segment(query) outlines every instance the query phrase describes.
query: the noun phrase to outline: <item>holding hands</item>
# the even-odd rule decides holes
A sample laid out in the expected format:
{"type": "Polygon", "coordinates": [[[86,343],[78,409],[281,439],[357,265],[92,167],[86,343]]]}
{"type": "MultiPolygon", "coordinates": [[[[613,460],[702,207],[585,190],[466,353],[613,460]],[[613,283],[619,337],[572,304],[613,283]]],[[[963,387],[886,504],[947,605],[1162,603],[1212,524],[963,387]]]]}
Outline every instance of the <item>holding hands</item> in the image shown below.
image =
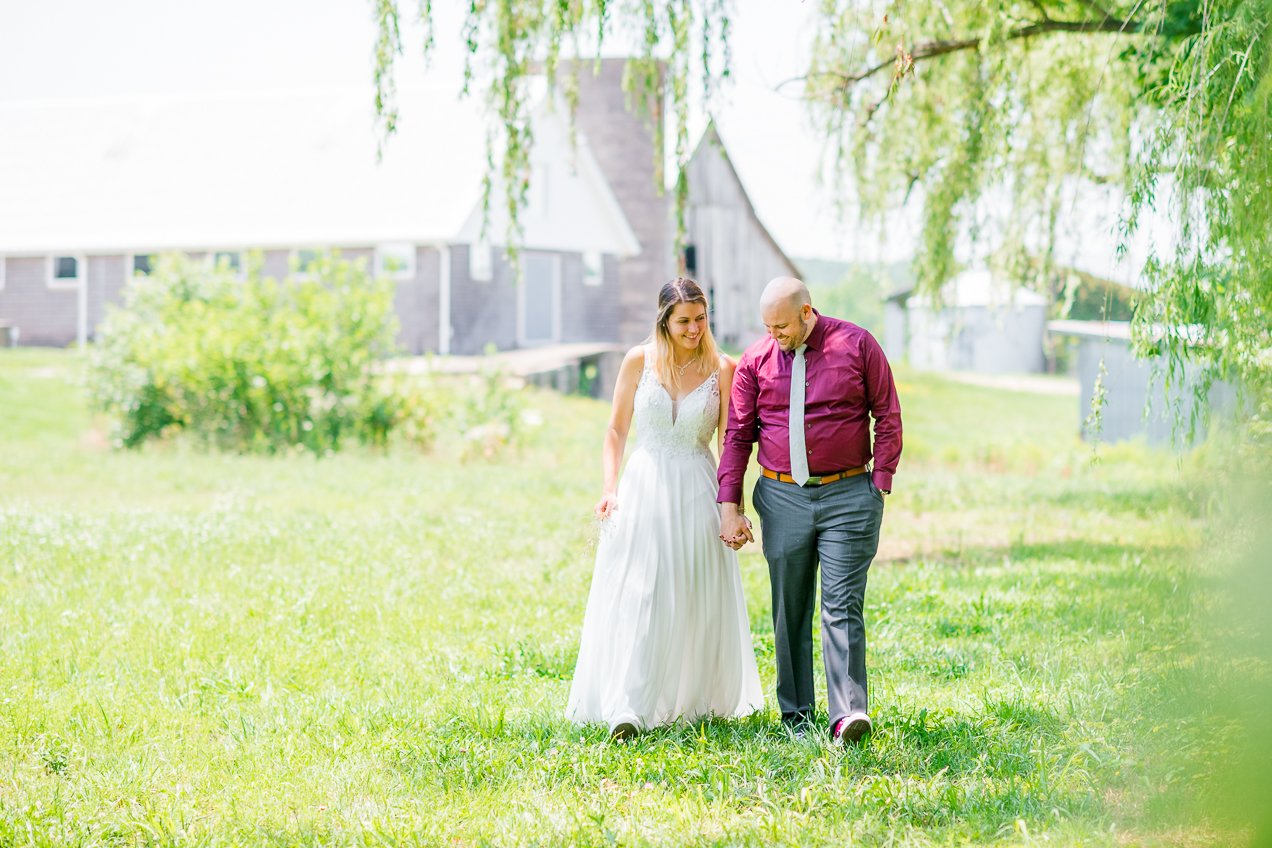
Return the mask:
{"type": "Polygon", "coordinates": [[[738,550],[748,542],[753,542],[754,538],[751,531],[751,521],[739,512],[736,504],[721,504],[721,527],[720,538],[723,543],[734,550],[738,550]]]}

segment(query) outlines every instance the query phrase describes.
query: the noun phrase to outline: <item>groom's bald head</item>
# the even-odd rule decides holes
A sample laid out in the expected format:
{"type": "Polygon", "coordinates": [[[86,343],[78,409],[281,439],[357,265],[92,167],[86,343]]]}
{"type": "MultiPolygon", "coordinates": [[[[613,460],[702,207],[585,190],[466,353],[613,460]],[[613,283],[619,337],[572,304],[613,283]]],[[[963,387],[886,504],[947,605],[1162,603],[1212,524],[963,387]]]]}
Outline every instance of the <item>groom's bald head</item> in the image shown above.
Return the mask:
{"type": "Polygon", "coordinates": [[[811,296],[805,284],[801,281],[792,277],[777,277],[770,281],[761,294],[760,303],[761,313],[767,312],[771,306],[788,305],[797,311],[804,305],[811,305],[811,296]]]}
{"type": "Polygon", "coordinates": [[[807,337],[816,321],[811,305],[811,295],[803,282],[793,277],[778,277],[769,282],[762,293],[760,303],[762,320],[770,336],[786,351],[795,350],[807,337]]]}

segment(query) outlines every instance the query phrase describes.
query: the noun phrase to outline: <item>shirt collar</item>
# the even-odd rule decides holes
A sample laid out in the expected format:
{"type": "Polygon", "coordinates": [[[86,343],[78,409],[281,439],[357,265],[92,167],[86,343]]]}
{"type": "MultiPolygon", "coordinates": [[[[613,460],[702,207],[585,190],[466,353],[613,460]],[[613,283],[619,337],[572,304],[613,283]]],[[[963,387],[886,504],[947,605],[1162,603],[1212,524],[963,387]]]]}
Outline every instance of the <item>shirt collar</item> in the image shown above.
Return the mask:
{"type": "Polygon", "coordinates": [[[812,309],[817,318],[817,322],[804,343],[809,349],[821,351],[823,343],[827,328],[826,321],[816,309],[812,309]]]}

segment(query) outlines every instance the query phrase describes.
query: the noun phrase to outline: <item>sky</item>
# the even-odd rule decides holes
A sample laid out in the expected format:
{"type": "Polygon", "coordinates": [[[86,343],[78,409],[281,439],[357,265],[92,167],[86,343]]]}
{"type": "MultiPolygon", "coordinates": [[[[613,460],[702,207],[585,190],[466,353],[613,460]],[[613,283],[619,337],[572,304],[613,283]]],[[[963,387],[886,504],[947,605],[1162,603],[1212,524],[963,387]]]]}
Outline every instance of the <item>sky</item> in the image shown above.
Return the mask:
{"type": "MultiPolygon", "coordinates": [[[[374,31],[371,0],[37,0],[0,0],[0,102],[289,89],[371,86],[374,31]]],[[[834,197],[822,180],[823,149],[797,96],[799,84],[781,85],[804,73],[815,24],[815,0],[735,0],[732,36],[732,82],[711,106],[718,129],[761,220],[791,257],[871,261],[902,261],[913,255],[918,210],[903,209],[887,225],[888,242],[879,241],[879,228],[836,220],[834,197]]],[[[1057,251],[1057,260],[1110,278],[1132,281],[1145,248],[1133,244],[1128,261],[1116,261],[1116,199],[1098,199],[1073,205],[1074,218],[1057,251]]],[[[399,60],[397,77],[401,86],[417,81],[460,87],[463,57],[461,28],[466,1],[433,0],[438,46],[427,69],[415,49],[420,30],[406,28],[407,54],[399,60]]],[[[698,113],[691,129],[701,131],[706,117],[698,113]]],[[[621,49],[621,37],[615,37],[606,55],[621,49]]],[[[414,9],[415,0],[399,0],[404,10],[414,9]]]]}

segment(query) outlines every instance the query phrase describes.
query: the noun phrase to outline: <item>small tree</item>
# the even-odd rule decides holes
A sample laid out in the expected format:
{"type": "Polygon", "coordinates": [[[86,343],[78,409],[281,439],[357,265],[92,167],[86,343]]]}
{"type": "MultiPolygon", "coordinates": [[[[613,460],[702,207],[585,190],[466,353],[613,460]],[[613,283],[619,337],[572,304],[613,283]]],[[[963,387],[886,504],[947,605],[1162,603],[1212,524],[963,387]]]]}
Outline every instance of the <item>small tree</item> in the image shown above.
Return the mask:
{"type": "Polygon", "coordinates": [[[382,445],[391,429],[412,413],[409,396],[391,388],[375,367],[393,351],[396,332],[392,283],[370,278],[362,261],[352,262],[333,254],[321,256],[301,279],[278,280],[261,275],[259,258],[252,260],[242,280],[230,269],[176,255],[161,257],[152,273],[127,285],[122,306],[109,310],[91,361],[90,390],[94,403],[112,419],[114,444],[132,448],[164,435],[187,434],[208,445],[230,450],[268,453],[295,446],[317,453],[337,450],[348,440],[382,445]]]}

